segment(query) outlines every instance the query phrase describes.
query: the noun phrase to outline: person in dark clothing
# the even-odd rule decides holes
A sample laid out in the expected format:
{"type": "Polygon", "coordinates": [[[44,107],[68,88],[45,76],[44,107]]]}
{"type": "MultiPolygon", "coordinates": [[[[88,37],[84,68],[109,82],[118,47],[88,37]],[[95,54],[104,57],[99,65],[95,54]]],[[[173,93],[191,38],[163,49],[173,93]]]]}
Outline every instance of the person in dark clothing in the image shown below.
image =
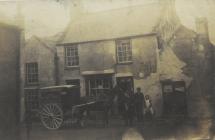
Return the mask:
{"type": "Polygon", "coordinates": [[[129,91],[129,90],[125,92],[125,101],[124,106],[125,104],[125,112],[124,116],[125,122],[126,125],[131,126],[133,125],[133,120],[135,112],[134,109],[135,109],[134,104],[134,97],[132,91],[129,91]]]}
{"type": "Polygon", "coordinates": [[[118,93],[118,110],[120,115],[123,116],[124,116],[124,113],[126,109],[125,110],[125,105],[126,99],[123,92],[122,91],[118,93]]]}
{"type": "Polygon", "coordinates": [[[130,127],[131,126],[133,125],[133,121],[135,116],[135,99],[134,101],[135,97],[134,99],[134,94],[131,90],[130,92],[129,105],[128,113],[129,123],[130,127]]]}
{"type": "Polygon", "coordinates": [[[143,93],[141,92],[141,88],[139,87],[138,86],[137,91],[134,96],[135,108],[136,116],[138,121],[143,121],[143,115],[145,104],[145,99],[143,93]]]}

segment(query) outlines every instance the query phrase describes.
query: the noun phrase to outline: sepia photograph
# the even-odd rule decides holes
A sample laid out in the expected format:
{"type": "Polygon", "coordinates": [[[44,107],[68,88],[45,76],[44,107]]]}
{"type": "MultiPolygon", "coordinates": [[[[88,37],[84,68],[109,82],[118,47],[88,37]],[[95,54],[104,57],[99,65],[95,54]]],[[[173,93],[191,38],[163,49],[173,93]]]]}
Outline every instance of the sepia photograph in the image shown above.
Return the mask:
{"type": "Polygon", "coordinates": [[[0,140],[215,140],[215,4],[215,0],[0,0],[0,140]]]}

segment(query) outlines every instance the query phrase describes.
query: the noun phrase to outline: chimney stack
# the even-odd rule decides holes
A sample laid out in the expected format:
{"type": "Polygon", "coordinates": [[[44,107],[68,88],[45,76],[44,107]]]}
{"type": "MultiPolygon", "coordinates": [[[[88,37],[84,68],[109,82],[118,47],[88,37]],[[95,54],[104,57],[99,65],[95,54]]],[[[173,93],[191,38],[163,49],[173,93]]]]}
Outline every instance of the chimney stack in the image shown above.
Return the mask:
{"type": "Polygon", "coordinates": [[[156,26],[156,31],[157,31],[160,37],[160,39],[162,43],[163,47],[167,45],[168,45],[169,40],[171,39],[175,32],[181,24],[180,20],[177,14],[175,6],[175,0],[161,0],[159,1],[162,9],[161,10],[161,15],[160,20],[157,27],[156,26]]]}
{"type": "Polygon", "coordinates": [[[208,40],[209,38],[208,27],[208,23],[207,18],[203,17],[199,18],[197,18],[196,21],[196,31],[198,35],[201,40],[203,39],[204,40],[208,40]]]}

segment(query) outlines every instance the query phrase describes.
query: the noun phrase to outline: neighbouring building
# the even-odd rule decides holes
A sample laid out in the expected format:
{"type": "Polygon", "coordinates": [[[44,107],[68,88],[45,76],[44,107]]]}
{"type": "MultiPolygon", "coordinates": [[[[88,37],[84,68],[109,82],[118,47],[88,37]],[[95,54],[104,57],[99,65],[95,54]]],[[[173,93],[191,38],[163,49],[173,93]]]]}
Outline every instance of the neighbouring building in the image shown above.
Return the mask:
{"type": "Polygon", "coordinates": [[[213,60],[214,56],[213,52],[214,48],[214,46],[211,42],[209,38],[209,30],[207,18],[203,17],[196,19],[196,29],[197,35],[196,40],[194,46],[196,46],[195,50],[193,51],[196,53],[196,57],[194,59],[194,64],[196,64],[196,73],[195,77],[198,77],[199,82],[199,86],[200,84],[202,88],[201,90],[202,92],[205,96],[212,95],[214,87],[213,82],[213,78],[214,64],[213,60]]]}
{"type": "Polygon", "coordinates": [[[34,111],[34,110],[38,109],[39,105],[38,98],[38,90],[40,87],[56,85],[57,83],[57,70],[56,65],[57,67],[56,61],[57,63],[56,53],[53,42],[45,39],[42,39],[36,36],[32,36],[31,38],[26,41],[25,46],[24,52],[25,54],[24,59],[25,75],[24,90],[25,98],[27,102],[27,107],[34,111]]]}
{"type": "Polygon", "coordinates": [[[9,24],[0,23],[0,66],[0,119],[0,135],[1,139],[13,139],[17,138],[18,139],[16,132],[18,132],[19,125],[20,111],[20,60],[20,52],[21,44],[22,30],[16,26],[8,25],[9,24]]]}
{"type": "Polygon", "coordinates": [[[197,18],[196,21],[196,32],[193,31],[183,26],[181,26],[176,31],[172,40],[171,39],[171,44],[173,44],[173,49],[175,53],[179,58],[180,59],[187,64],[185,68],[184,67],[184,72],[188,75],[193,78],[193,89],[196,91],[193,91],[196,96],[197,92],[201,95],[207,95],[212,93],[213,89],[213,79],[211,75],[213,74],[213,44],[209,41],[208,26],[207,19],[203,17],[201,18],[197,18]]]}

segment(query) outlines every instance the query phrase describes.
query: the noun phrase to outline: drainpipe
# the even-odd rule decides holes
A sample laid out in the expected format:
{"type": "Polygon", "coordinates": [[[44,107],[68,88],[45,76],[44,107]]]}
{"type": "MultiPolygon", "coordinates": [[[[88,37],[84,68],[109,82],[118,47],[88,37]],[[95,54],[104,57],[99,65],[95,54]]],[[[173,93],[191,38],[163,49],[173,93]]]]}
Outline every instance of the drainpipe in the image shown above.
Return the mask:
{"type": "Polygon", "coordinates": [[[55,85],[59,85],[59,57],[57,56],[57,52],[55,52],[54,59],[54,66],[55,72],[54,73],[55,81],[55,85]]]}

